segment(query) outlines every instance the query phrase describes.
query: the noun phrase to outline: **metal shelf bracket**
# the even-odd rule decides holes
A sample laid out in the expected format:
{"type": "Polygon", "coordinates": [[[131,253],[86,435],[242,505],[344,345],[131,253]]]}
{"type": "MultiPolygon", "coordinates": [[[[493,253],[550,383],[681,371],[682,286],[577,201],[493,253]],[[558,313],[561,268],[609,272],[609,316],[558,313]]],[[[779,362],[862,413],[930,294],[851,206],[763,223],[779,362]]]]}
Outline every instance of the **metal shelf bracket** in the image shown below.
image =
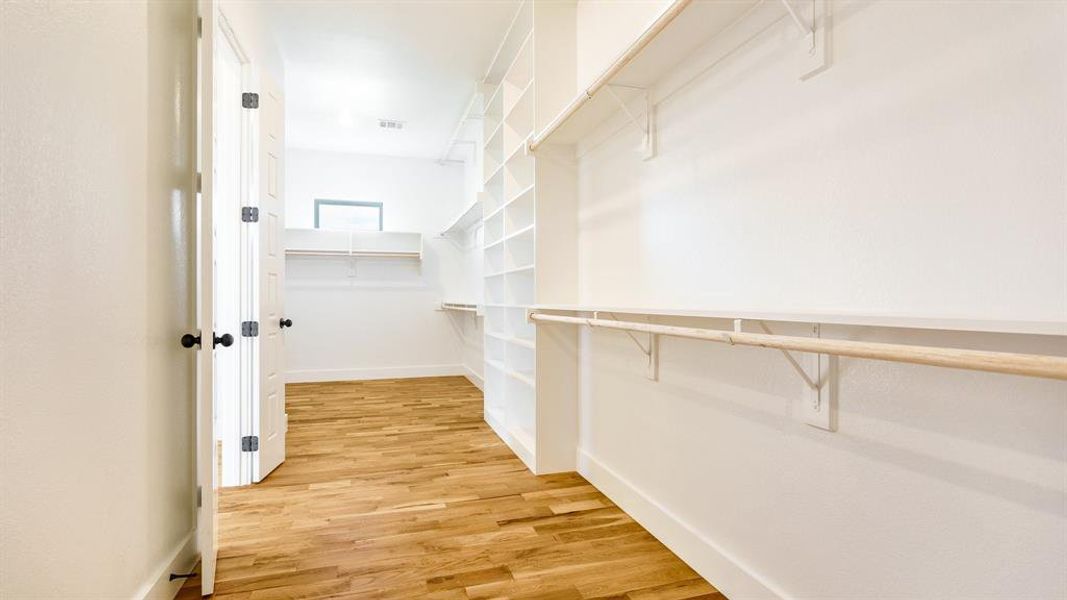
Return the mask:
{"type": "MultiPolygon", "coordinates": [[[[836,389],[837,361],[838,357],[824,354],[811,354],[800,359],[809,364],[806,368],[790,351],[784,349],[779,351],[802,380],[806,387],[805,397],[800,406],[801,417],[808,425],[830,431],[836,431],[837,425],[836,389]]],[[[755,321],[762,331],[769,335],[776,335],[763,320],[755,321]]],[[[734,331],[739,333],[743,332],[744,319],[734,319],[734,331]]],[[[821,337],[820,324],[811,324],[812,337],[821,337]]]]}
{"type": "MultiPolygon", "coordinates": [[[[658,381],[659,371],[659,335],[649,332],[647,335],[647,345],[642,343],[633,332],[627,331],[623,331],[627,335],[647,358],[647,369],[646,378],[652,381],[658,381]]],[[[614,320],[618,320],[614,313],[606,313],[614,320]]],[[[594,312],[594,319],[599,318],[597,312],[594,312]]]]}
{"type": "Polygon", "coordinates": [[[615,101],[631,123],[642,135],[642,142],[638,149],[641,153],[643,160],[648,160],[654,157],[655,153],[654,137],[655,129],[654,108],[648,88],[615,84],[607,84],[604,88],[615,101]],[[616,87],[640,91],[645,105],[643,121],[636,116],[614,90],[616,87]]]}
{"type": "Polygon", "coordinates": [[[815,50],[815,43],[814,26],[803,22],[793,6],[791,0],[779,0],[797,27],[804,36],[808,42],[810,52],[815,50]]]}

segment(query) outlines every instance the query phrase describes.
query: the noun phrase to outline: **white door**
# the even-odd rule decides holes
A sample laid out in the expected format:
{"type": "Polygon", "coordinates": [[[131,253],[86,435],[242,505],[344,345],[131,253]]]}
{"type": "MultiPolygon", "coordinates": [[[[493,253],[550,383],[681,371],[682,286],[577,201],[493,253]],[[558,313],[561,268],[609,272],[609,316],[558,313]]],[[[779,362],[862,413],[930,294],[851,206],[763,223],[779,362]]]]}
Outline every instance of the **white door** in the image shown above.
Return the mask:
{"type": "Polygon", "coordinates": [[[197,360],[197,411],[196,464],[199,493],[199,506],[197,518],[197,540],[201,561],[201,589],[203,596],[213,593],[217,547],[217,473],[218,457],[215,432],[213,325],[214,314],[213,277],[213,154],[214,135],[213,126],[213,67],[216,8],[214,0],[198,0],[201,23],[198,78],[200,128],[198,133],[199,169],[201,180],[197,222],[197,323],[201,337],[201,347],[197,360]]]}
{"type": "Polygon", "coordinates": [[[281,92],[272,78],[267,73],[260,73],[259,138],[259,205],[260,213],[257,257],[258,295],[258,310],[260,325],[257,405],[253,409],[254,414],[253,425],[258,428],[259,450],[254,456],[254,481],[259,482],[284,461],[287,424],[284,378],[284,329],[290,325],[283,311],[284,278],[285,274],[283,194],[284,109],[281,92]]]}

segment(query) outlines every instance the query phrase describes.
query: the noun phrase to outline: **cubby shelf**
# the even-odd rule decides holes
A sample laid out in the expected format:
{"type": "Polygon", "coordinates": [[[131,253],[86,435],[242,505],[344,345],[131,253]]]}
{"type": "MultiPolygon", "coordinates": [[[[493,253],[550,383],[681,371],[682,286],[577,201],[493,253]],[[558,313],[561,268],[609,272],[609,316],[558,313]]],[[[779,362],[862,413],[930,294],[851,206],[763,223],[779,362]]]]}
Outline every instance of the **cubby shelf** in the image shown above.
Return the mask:
{"type": "Polygon", "coordinates": [[[498,164],[486,179],[484,183],[485,187],[489,187],[490,183],[497,177],[502,176],[505,163],[501,162],[499,165],[498,164]]]}
{"type": "Polygon", "coordinates": [[[526,156],[525,150],[526,150],[525,138],[518,143],[516,143],[512,149],[508,152],[502,164],[505,165],[511,163],[517,159],[526,156]]]}
{"type": "Polygon", "coordinates": [[[536,383],[532,373],[526,372],[522,372],[509,368],[504,362],[493,359],[487,359],[486,364],[510,377],[531,387],[535,387],[536,383]]]}
{"type": "Polygon", "coordinates": [[[506,122],[513,117],[521,114],[523,109],[527,109],[532,114],[532,97],[533,83],[531,80],[518,94],[515,100],[510,106],[505,109],[505,114],[504,118],[506,122]]]}
{"type": "Polygon", "coordinates": [[[527,195],[533,193],[535,187],[533,183],[515,193],[511,198],[507,200],[484,217],[486,221],[490,220],[496,217],[510,205],[517,201],[519,201],[527,195]]]}
{"type": "Polygon", "coordinates": [[[522,88],[533,82],[533,31],[531,30],[524,39],[520,48],[516,53],[505,74],[502,80],[507,84],[517,88],[522,88]]]}
{"type": "Polygon", "coordinates": [[[521,338],[520,337],[493,332],[487,332],[486,335],[490,337],[504,341],[504,342],[531,349],[535,349],[536,345],[534,341],[521,338]]]}
{"type": "Polygon", "coordinates": [[[491,273],[485,275],[485,278],[492,278],[521,273],[529,271],[530,272],[534,271],[535,267],[534,265],[525,265],[517,267],[511,268],[491,273]]]}
{"type": "Polygon", "coordinates": [[[483,249],[488,250],[499,245],[511,240],[528,236],[532,237],[536,227],[536,226],[532,224],[506,235],[503,237],[485,245],[483,249]]]}

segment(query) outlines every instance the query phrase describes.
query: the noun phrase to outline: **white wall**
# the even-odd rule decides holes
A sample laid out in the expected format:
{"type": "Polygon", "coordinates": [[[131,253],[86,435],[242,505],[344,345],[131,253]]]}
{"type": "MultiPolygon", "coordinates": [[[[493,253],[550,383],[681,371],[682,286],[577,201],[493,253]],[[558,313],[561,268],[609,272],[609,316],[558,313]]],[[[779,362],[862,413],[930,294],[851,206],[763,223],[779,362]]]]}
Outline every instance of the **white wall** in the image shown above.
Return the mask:
{"type": "Polygon", "coordinates": [[[461,346],[455,323],[447,313],[436,310],[441,300],[462,294],[462,252],[456,243],[435,237],[459,211],[464,201],[463,167],[459,164],[441,165],[432,160],[357,155],[292,148],[287,149],[286,218],[288,228],[312,228],[315,198],[380,201],[384,204],[384,230],[423,232],[424,256],[421,264],[404,259],[287,258],[286,313],[295,323],[286,333],[287,366],[289,381],[329,380],[463,374],[461,346]]]}
{"type": "MultiPolygon", "coordinates": [[[[462,274],[460,285],[449,300],[479,304],[484,303],[484,231],[479,213],[477,223],[461,234],[457,241],[461,248],[462,274]]],[[[461,139],[474,140],[473,144],[459,146],[452,154],[464,157],[464,207],[476,202],[483,190],[485,120],[473,119],[465,123],[461,139]]],[[[462,362],[468,378],[480,388],[484,388],[484,317],[466,314],[452,315],[457,324],[462,346],[462,362]]],[[[478,101],[487,99],[483,94],[478,101]]]]}
{"type": "Polygon", "coordinates": [[[179,347],[179,336],[195,328],[193,297],[195,197],[192,190],[195,156],[195,4],[170,2],[76,3],[4,3],[0,4],[0,108],[0,197],[0,306],[7,317],[0,324],[0,508],[0,598],[88,597],[129,598],[176,590],[177,584],[153,586],[173,569],[190,569],[195,556],[193,352],[179,347]]]}
{"type": "MultiPolygon", "coordinates": [[[[658,105],[659,154],[646,163],[632,150],[638,140],[630,128],[588,148],[580,168],[581,302],[605,305],[732,307],[1063,321],[1067,316],[1067,7],[1062,3],[835,2],[833,65],[811,81],[797,82],[785,20],[743,46],[739,31],[714,43],[694,61],[723,61],[658,105]]],[[[663,339],[660,382],[645,380],[643,357],[621,333],[582,333],[580,470],[732,598],[774,593],[785,597],[1063,598],[1067,588],[1067,383],[858,360],[841,360],[839,432],[833,434],[805,426],[794,416],[802,385],[776,352],[663,339]]],[[[1067,355],[1067,342],[1060,338],[831,327],[824,336],[1067,355]]],[[[728,329],[728,322],[700,323],[728,329]]]]}
{"type": "MultiPolygon", "coordinates": [[[[484,303],[484,279],[483,262],[484,230],[480,222],[462,234],[458,241],[462,248],[461,261],[461,287],[450,300],[479,304],[484,303]]],[[[468,378],[480,388],[484,388],[484,317],[469,313],[455,313],[451,317],[456,325],[462,349],[461,355],[463,367],[468,378]]],[[[474,175],[468,170],[467,179],[480,176],[476,170],[474,175]]]]}

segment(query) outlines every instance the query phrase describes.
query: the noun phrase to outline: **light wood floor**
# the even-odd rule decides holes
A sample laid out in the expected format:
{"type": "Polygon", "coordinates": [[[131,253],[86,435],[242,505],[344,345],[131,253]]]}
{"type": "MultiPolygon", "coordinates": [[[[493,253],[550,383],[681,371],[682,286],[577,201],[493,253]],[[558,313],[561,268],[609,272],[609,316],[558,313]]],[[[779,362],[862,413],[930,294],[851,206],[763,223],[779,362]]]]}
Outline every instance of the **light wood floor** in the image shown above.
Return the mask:
{"type": "MultiPolygon", "coordinates": [[[[614,598],[678,600],[724,598],[614,504],[575,473],[534,477],[482,421],[482,393],[462,377],[287,385],[290,424],[286,462],[259,485],[223,490],[220,500],[220,544],[215,597],[248,599],[334,597],[377,599],[506,599],[579,600],[614,598]]],[[[189,581],[181,597],[197,597],[199,581],[189,581]]]]}

